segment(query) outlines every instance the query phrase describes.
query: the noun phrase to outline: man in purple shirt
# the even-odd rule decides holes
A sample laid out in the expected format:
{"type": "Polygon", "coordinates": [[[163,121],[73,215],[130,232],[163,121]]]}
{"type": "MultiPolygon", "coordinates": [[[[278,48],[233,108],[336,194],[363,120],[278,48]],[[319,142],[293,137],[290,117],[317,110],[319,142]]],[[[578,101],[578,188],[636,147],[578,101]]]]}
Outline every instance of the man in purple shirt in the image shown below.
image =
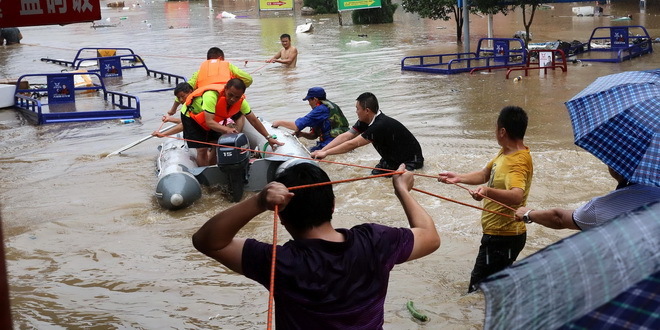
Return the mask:
{"type": "Polygon", "coordinates": [[[358,225],[350,229],[335,229],[331,223],[335,199],[331,184],[290,191],[286,188],[331,181],[326,173],[315,164],[304,162],[288,168],[258,194],[213,216],[193,236],[193,244],[199,251],[220,262],[230,269],[269,287],[272,245],[252,239],[235,238],[236,233],[257,215],[278,206],[281,223],[294,239],[277,247],[274,300],[276,327],[280,329],[380,329],[384,323],[384,304],[390,272],[394,265],[428,255],[439,247],[440,240],[432,218],[417,202],[410,193],[414,183],[413,176],[402,164],[398,170],[405,172],[392,178],[395,193],[404,210],[411,228],[394,228],[372,223],[358,225]]]}

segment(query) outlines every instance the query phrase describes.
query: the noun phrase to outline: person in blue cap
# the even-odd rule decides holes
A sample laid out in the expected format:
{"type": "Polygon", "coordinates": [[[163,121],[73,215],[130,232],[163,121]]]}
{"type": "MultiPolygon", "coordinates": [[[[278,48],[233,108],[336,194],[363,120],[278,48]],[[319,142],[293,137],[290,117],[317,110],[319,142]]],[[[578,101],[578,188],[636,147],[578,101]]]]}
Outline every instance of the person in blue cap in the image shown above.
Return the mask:
{"type": "Polygon", "coordinates": [[[309,105],[312,109],[308,114],[293,121],[276,120],[271,125],[276,128],[281,126],[289,129],[294,130],[294,135],[312,140],[319,138],[317,144],[310,148],[312,152],[321,149],[330,143],[335,138],[349,129],[347,120],[339,106],[327,99],[325,90],[320,87],[312,87],[308,91],[303,101],[308,101],[309,105]],[[310,131],[302,131],[306,128],[310,128],[310,131]]]}

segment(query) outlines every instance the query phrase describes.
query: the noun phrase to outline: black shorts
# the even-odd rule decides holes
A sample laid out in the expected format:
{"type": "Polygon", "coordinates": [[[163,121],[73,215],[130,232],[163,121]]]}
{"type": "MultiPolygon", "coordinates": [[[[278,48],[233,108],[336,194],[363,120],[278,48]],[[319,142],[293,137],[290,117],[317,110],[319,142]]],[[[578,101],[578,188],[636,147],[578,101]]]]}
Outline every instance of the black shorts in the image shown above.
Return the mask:
{"type": "Polygon", "coordinates": [[[190,117],[183,115],[181,119],[183,126],[183,135],[189,148],[208,148],[214,145],[199,142],[207,142],[217,144],[218,139],[221,134],[213,130],[207,131],[190,117]]]}
{"type": "MultiPolygon", "coordinates": [[[[376,164],[375,168],[384,169],[384,170],[373,169],[371,173],[374,175],[384,174],[391,171],[386,171],[389,170],[396,171],[401,164],[391,164],[381,158],[378,164],[376,164]]],[[[419,169],[423,167],[423,161],[410,161],[404,163],[407,171],[414,171],[415,169],[419,169]]]]}
{"type": "Polygon", "coordinates": [[[471,277],[468,292],[472,292],[478,290],[478,284],[487,277],[513,264],[524,247],[526,242],[526,233],[513,236],[500,236],[484,234],[482,236],[481,243],[474,267],[471,273],[471,277]]]}

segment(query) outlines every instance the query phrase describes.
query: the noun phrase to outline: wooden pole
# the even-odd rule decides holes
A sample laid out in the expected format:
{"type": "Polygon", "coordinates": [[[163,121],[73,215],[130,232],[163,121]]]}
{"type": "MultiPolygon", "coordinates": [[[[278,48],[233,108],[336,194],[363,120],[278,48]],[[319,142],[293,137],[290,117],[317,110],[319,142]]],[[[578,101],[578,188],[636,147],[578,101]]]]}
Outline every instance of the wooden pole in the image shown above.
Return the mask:
{"type": "Polygon", "coordinates": [[[13,329],[11,314],[9,292],[9,288],[7,276],[5,257],[4,246],[4,241],[2,229],[2,218],[0,213],[0,283],[0,329],[13,329]]]}
{"type": "Polygon", "coordinates": [[[469,11],[468,0],[463,0],[462,2],[463,14],[463,42],[464,52],[467,52],[466,53],[470,52],[470,45],[469,24],[470,24],[469,19],[469,11]]]}

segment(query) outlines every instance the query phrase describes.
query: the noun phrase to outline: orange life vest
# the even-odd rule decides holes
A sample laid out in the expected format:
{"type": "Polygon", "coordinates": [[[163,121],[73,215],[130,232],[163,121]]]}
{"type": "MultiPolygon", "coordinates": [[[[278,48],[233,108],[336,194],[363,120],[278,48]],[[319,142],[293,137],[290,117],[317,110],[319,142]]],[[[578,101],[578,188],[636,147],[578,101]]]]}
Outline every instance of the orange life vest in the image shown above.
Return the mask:
{"type": "MultiPolygon", "coordinates": [[[[217,91],[219,93],[217,102],[215,108],[215,112],[214,121],[219,123],[231,117],[240,111],[245,95],[241,96],[241,98],[230,107],[228,108],[224,90],[225,84],[211,84],[197,89],[190,94],[186,100],[186,105],[189,106],[192,102],[192,98],[202,96],[204,92],[211,90],[217,91]]],[[[209,131],[210,129],[206,123],[205,111],[201,111],[195,114],[191,112],[190,117],[206,130],[209,131]]]]}
{"type": "Polygon", "coordinates": [[[203,87],[207,85],[214,84],[225,84],[233,77],[229,66],[229,62],[223,61],[219,59],[210,59],[212,60],[207,60],[202,63],[199,69],[197,79],[197,87],[203,87]]]}

